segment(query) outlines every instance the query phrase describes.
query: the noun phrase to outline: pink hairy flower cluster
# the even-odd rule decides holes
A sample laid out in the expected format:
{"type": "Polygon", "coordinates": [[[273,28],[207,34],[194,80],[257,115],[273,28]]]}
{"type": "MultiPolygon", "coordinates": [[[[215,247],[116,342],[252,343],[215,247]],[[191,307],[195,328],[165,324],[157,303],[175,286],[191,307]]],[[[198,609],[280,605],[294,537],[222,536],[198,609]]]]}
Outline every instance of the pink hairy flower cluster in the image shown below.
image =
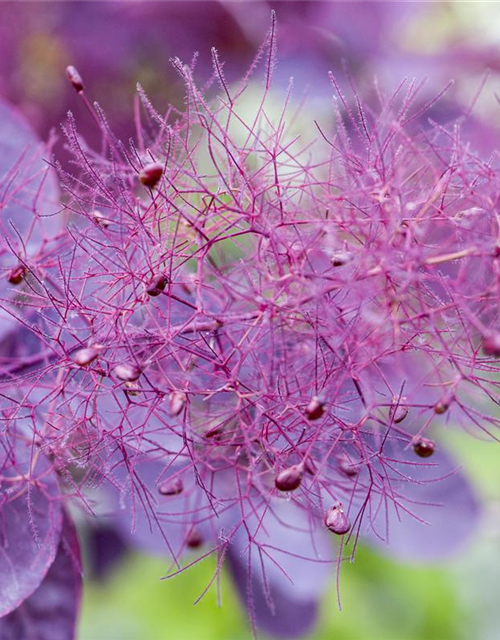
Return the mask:
{"type": "Polygon", "coordinates": [[[127,144],[115,138],[100,107],[89,103],[79,73],[72,67],[67,74],[102,130],[102,150],[87,148],[70,113],[64,131],[75,165],[58,169],[66,200],[60,215],[65,222],[30,254],[12,245],[15,262],[4,265],[9,292],[2,305],[26,340],[18,352],[2,357],[2,433],[10,444],[5,450],[6,469],[17,446],[29,457],[28,470],[1,481],[22,484],[29,475],[47,503],[76,500],[86,512],[108,518],[140,544],[170,556],[172,574],[183,569],[186,552],[218,557],[216,575],[226,560],[255,625],[287,638],[307,630],[333,563],[351,555],[360,536],[400,557],[432,559],[451,553],[471,534],[478,509],[473,490],[439,442],[440,428],[458,424],[496,438],[499,388],[499,177],[492,161],[481,160],[462,139],[460,124],[421,126],[423,114],[431,113],[435,100],[417,107],[418,85],[404,80],[391,95],[379,94],[380,106],[364,105],[354,89],[347,99],[334,76],[331,122],[310,121],[306,141],[296,131],[290,90],[279,113],[269,108],[276,37],[274,23],[256,61],[238,87],[227,86],[217,52],[213,50],[214,78],[222,90],[214,100],[195,83],[193,66],[172,60],[186,87],[185,109],[158,113],[139,86],[136,108],[137,138],[127,144]],[[256,64],[265,66],[264,85],[250,117],[245,99],[256,64]],[[60,493],[45,490],[48,481],[59,485],[60,493]]]}

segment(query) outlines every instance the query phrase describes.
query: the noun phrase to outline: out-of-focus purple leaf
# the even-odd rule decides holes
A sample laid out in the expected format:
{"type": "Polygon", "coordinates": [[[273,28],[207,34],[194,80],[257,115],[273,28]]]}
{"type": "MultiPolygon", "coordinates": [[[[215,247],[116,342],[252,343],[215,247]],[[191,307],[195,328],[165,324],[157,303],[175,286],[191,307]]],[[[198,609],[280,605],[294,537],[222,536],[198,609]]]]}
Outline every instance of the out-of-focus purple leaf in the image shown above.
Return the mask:
{"type": "Polygon", "coordinates": [[[185,542],[194,518],[194,514],[199,506],[204,494],[194,483],[194,476],[191,472],[181,473],[179,466],[166,471],[165,463],[143,455],[139,463],[139,458],[129,464],[133,466],[133,473],[123,465],[115,469],[113,483],[107,483],[108,495],[111,499],[111,509],[114,524],[130,545],[149,553],[158,554],[178,559],[185,546],[185,542]],[[178,495],[161,495],[159,485],[170,477],[176,477],[177,473],[183,478],[184,490],[178,495]]]}
{"type": "Polygon", "coordinates": [[[228,565],[242,599],[246,604],[250,616],[257,628],[277,637],[290,638],[302,636],[310,631],[315,622],[319,603],[331,576],[333,547],[329,535],[322,529],[313,531],[309,527],[309,519],[306,513],[291,503],[272,504],[272,510],[267,511],[261,523],[253,514],[244,520],[255,541],[249,546],[247,528],[240,526],[227,549],[228,565]]]}
{"type": "Polygon", "coordinates": [[[46,458],[35,452],[31,461],[31,444],[19,441],[16,447],[7,452],[2,448],[0,455],[1,462],[0,471],[2,478],[0,500],[0,616],[6,615],[15,609],[39,587],[55,558],[61,535],[62,517],[60,493],[56,476],[46,458]]]}
{"type": "Polygon", "coordinates": [[[372,517],[365,513],[366,530],[362,532],[364,539],[392,557],[400,560],[416,562],[426,562],[445,559],[454,554],[467,542],[474,533],[480,513],[479,503],[469,482],[454,460],[438,445],[435,453],[425,460],[419,459],[407,442],[402,442],[398,448],[392,443],[384,455],[396,461],[391,464],[395,472],[391,473],[393,480],[391,488],[397,503],[382,498],[372,500],[372,517]]]}
{"type": "Polygon", "coordinates": [[[125,555],[127,551],[127,545],[115,526],[103,525],[98,522],[94,527],[92,522],[88,529],[87,544],[87,550],[89,562],[89,572],[91,577],[99,581],[104,581],[113,569],[125,555]]]}
{"type": "Polygon", "coordinates": [[[8,261],[3,256],[10,253],[6,241],[6,237],[21,251],[23,245],[32,250],[37,249],[43,236],[55,230],[58,224],[59,192],[57,176],[44,160],[44,146],[21,115],[7,103],[0,101],[0,223],[2,266],[8,261]],[[22,238],[16,237],[15,228],[22,238]]]}
{"type": "MultiPolygon", "coordinates": [[[[44,161],[45,148],[23,117],[12,107],[0,100],[0,298],[14,299],[17,291],[25,288],[23,283],[16,285],[10,284],[7,279],[10,270],[21,262],[31,268],[32,261],[37,262],[36,255],[42,244],[42,240],[54,235],[59,225],[59,188],[56,174],[44,161]]],[[[0,337],[6,335],[15,325],[12,317],[1,304],[0,309],[0,337]]]]}
{"type": "MultiPolygon", "coordinates": [[[[288,598],[278,589],[273,589],[273,598],[274,614],[266,600],[262,585],[252,579],[251,584],[251,590],[256,626],[274,637],[283,638],[301,637],[309,632],[315,623],[318,611],[318,602],[314,600],[297,602],[288,598]]],[[[248,569],[244,564],[244,560],[236,557],[234,553],[230,550],[227,557],[228,565],[241,598],[245,601],[249,596],[250,591],[248,587],[248,569]]]]}
{"type": "Polygon", "coordinates": [[[75,528],[69,517],[65,515],[64,519],[61,539],[56,558],[42,583],[36,591],[15,610],[0,620],[0,637],[4,640],[73,640],[76,632],[75,628],[80,604],[82,584],[82,576],[78,538],[75,528]]]}

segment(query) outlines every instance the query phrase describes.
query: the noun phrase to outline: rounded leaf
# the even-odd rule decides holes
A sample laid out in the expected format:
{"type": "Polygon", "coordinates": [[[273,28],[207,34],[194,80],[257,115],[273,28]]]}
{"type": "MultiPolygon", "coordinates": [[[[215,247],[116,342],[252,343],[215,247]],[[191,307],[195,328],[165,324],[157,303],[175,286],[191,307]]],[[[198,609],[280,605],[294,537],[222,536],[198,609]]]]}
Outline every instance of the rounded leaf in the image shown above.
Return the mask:
{"type": "Polygon", "coordinates": [[[80,604],[82,585],[82,576],[79,545],[76,530],[69,517],[65,515],[61,539],[56,557],[40,587],[14,611],[0,619],[0,637],[4,640],[74,640],[76,633],[76,624],[80,604]]]}
{"type": "Polygon", "coordinates": [[[40,586],[55,558],[61,535],[62,515],[59,489],[55,473],[51,470],[49,462],[36,452],[30,465],[31,444],[19,442],[15,449],[8,452],[2,451],[1,473],[3,480],[1,484],[0,529],[0,616],[4,616],[14,610],[40,586]]]}

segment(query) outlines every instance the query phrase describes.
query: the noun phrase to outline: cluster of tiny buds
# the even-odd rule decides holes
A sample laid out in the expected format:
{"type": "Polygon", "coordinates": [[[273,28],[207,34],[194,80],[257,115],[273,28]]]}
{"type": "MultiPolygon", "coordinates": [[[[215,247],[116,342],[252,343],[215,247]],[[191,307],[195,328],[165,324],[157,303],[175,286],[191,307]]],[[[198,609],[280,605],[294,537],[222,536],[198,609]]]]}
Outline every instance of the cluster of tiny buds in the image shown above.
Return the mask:
{"type": "MultiPolygon", "coordinates": [[[[464,249],[457,241],[453,205],[442,213],[443,229],[450,232],[450,247],[444,252],[438,247],[442,229],[433,230],[431,214],[435,192],[447,204],[441,181],[431,190],[417,179],[421,160],[403,137],[399,151],[394,130],[374,129],[373,140],[386,139],[398,160],[374,187],[376,148],[356,158],[362,177],[351,181],[333,166],[324,191],[336,195],[327,202],[317,196],[317,176],[296,160],[303,184],[300,198],[295,198],[295,177],[278,190],[262,168],[242,165],[241,187],[233,177],[232,162],[248,153],[217,120],[217,106],[208,121],[203,114],[206,107],[186,74],[193,111],[180,118],[180,128],[169,130],[168,154],[164,127],[156,137],[144,135],[134,157],[117,152],[117,167],[108,170],[109,180],[121,170],[120,181],[133,213],[142,206],[155,222],[148,228],[123,215],[111,191],[91,181],[86,185],[93,236],[101,235],[107,251],[132,267],[119,275],[120,293],[110,302],[111,316],[139,272],[141,297],[131,285],[133,303],[149,302],[130,336],[124,334],[116,352],[130,356],[110,354],[108,374],[126,394],[142,396],[125,404],[147,407],[153,395],[145,388],[155,376],[169,376],[163,426],[179,416],[184,430],[195,442],[196,464],[217,470],[222,461],[239,469],[251,459],[256,441],[272,461],[266,471],[267,498],[295,501],[302,506],[323,481],[333,496],[320,510],[324,526],[339,537],[353,528],[341,502],[329,502],[341,498],[352,521],[357,521],[354,504],[365,489],[370,442],[363,380],[356,375],[366,371],[367,381],[379,375],[385,386],[375,383],[373,417],[387,425],[388,435],[419,458],[430,458],[437,448],[434,441],[418,435],[421,403],[412,398],[411,362],[430,364],[429,387],[449,378],[439,368],[457,346],[440,327],[441,318],[461,319],[460,302],[451,304],[463,281],[453,273],[458,260],[477,256],[473,234],[464,249]],[[262,427],[259,421],[275,412],[291,429],[277,440],[273,425],[262,427]],[[206,144],[211,159],[221,158],[218,177],[206,170],[204,151],[199,165],[195,151],[206,144]],[[205,130],[194,149],[177,132],[194,124],[205,130]],[[445,294],[436,270],[450,267],[450,301],[436,303],[445,294]],[[122,224],[127,219],[127,235],[142,248],[138,259],[116,231],[122,224]],[[184,266],[196,283],[196,306],[183,299],[176,287],[195,297],[185,278],[184,266]],[[222,241],[238,250],[242,257],[216,259],[222,241]],[[401,370],[385,375],[389,354],[404,361],[401,370]],[[187,224],[184,212],[170,203],[179,201],[195,213],[196,225],[187,224]],[[405,185],[405,204],[396,210],[393,194],[398,192],[398,180],[405,185]],[[186,334],[170,336],[169,328],[182,326],[189,308],[186,334]],[[353,210],[370,212],[374,200],[378,209],[368,223],[353,210]],[[233,417],[233,403],[223,400],[236,390],[239,414],[233,417]],[[251,214],[247,210],[261,192],[267,195],[251,214]],[[144,355],[143,344],[155,344],[155,356],[144,355]],[[150,323],[147,312],[160,315],[160,322],[150,323]],[[168,314],[156,303],[169,301],[168,314]],[[133,344],[140,344],[140,353],[132,354],[133,344]],[[397,218],[402,208],[409,222],[397,218]],[[274,375],[265,375],[271,361],[274,375]],[[92,209],[95,202],[106,213],[92,209]]],[[[460,390],[444,385],[427,407],[429,432],[458,401],[460,390]]],[[[472,322],[471,345],[480,333],[484,355],[500,359],[500,333],[489,329],[489,316],[472,322]]],[[[89,344],[72,355],[77,366],[87,367],[114,345],[89,344]]],[[[180,476],[157,481],[156,492],[166,498],[188,493],[180,476]]],[[[67,78],[86,105],[83,80],[75,67],[67,67],[67,78]]],[[[21,284],[27,269],[20,264],[7,275],[10,284],[21,284]]],[[[194,524],[184,543],[192,549],[204,543],[194,524]]],[[[265,156],[269,144],[255,127],[252,144],[265,156]]],[[[236,109],[231,99],[221,112],[224,116],[236,109]]],[[[96,336],[107,335],[105,314],[96,336]]],[[[347,159],[355,153],[345,139],[347,159]]],[[[390,482],[380,484],[389,499],[390,482]]],[[[349,124],[354,132],[360,125],[355,119],[349,124]]],[[[151,115],[152,107],[146,99],[143,106],[151,115]]],[[[414,459],[413,466],[430,466],[414,459]]]]}

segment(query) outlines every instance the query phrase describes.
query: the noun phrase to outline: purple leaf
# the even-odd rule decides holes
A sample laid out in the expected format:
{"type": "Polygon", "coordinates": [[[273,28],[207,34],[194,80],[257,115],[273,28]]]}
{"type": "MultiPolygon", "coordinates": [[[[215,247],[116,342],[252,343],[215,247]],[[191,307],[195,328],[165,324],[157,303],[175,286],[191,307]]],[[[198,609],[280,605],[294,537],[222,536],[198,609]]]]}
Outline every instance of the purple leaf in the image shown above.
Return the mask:
{"type": "Polygon", "coordinates": [[[245,518],[245,527],[240,527],[228,546],[227,557],[229,568],[241,597],[247,606],[250,618],[258,628],[274,636],[286,638],[299,637],[310,631],[315,622],[319,602],[331,576],[332,567],[331,563],[333,546],[330,542],[329,535],[322,530],[310,530],[308,514],[294,505],[283,501],[272,505],[272,510],[267,511],[261,523],[254,515],[245,518]],[[246,528],[254,539],[250,546],[246,528]]]}
{"type": "Polygon", "coordinates": [[[89,569],[88,570],[91,578],[97,581],[104,582],[113,570],[123,559],[127,552],[128,548],[124,540],[115,527],[98,523],[91,523],[86,533],[88,538],[87,548],[89,569]]]}
{"type": "Polygon", "coordinates": [[[75,638],[77,617],[80,604],[82,580],[79,545],[76,530],[69,517],[65,515],[62,534],[56,558],[42,583],[36,591],[15,610],[0,620],[0,637],[4,640],[70,640],[75,638]]]}
{"type": "MultiPolygon", "coordinates": [[[[37,254],[42,244],[42,240],[54,234],[59,227],[59,187],[56,175],[43,159],[45,150],[41,142],[21,115],[6,103],[0,100],[0,298],[14,298],[16,289],[23,289],[24,271],[19,283],[8,282],[10,270],[20,264],[23,268],[33,269],[39,258],[37,254]]],[[[0,312],[0,338],[15,326],[12,316],[1,307],[0,312]]]]}
{"type": "Polygon", "coordinates": [[[468,541],[475,531],[480,511],[478,501],[464,473],[459,469],[453,459],[438,446],[434,454],[424,461],[418,458],[411,447],[407,449],[403,441],[398,447],[392,445],[384,453],[398,462],[390,463],[395,471],[392,490],[396,497],[396,504],[381,498],[373,498],[371,507],[373,515],[367,536],[362,532],[364,539],[396,559],[415,562],[425,562],[444,559],[454,554],[468,541]]]}
{"type": "Polygon", "coordinates": [[[203,499],[203,494],[194,483],[194,475],[189,468],[184,473],[180,466],[167,470],[164,463],[154,459],[144,456],[128,463],[133,465],[133,473],[123,465],[114,471],[114,486],[107,482],[108,494],[114,503],[114,521],[118,530],[131,545],[144,551],[178,559],[185,545],[195,510],[203,499]],[[183,479],[183,491],[175,495],[161,494],[160,485],[165,483],[171,476],[183,479]],[[115,486],[121,486],[120,492],[115,486]]]}
{"type": "Polygon", "coordinates": [[[30,445],[19,441],[15,450],[1,452],[3,459],[0,469],[2,480],[0,502],[0,616],[6,615],[15,609],[39,587],[55,558],[61,534],[62,518],[59,486],[55,475],[48,461],[37,452],[33,453],[33,461],[30,461],[30,445]]]}
{"type": "MultiPolygon", "coordinates": [[[[57,177],[43,159],[45,150],[41,142],[21,115],[7,103],[0,101],[0,193],[1,231],[2,237],[14,238],[12,227],[9,223],[10,219],[21,234],[23,241],[35,247],[39,243],[42,233],[56,228],[59,202],[59,190],[57,177]],[[29,230],[34,221],[35,229],[29,230]]],[[[2,250],[7,250],[3,243],[2,250]]]]}

